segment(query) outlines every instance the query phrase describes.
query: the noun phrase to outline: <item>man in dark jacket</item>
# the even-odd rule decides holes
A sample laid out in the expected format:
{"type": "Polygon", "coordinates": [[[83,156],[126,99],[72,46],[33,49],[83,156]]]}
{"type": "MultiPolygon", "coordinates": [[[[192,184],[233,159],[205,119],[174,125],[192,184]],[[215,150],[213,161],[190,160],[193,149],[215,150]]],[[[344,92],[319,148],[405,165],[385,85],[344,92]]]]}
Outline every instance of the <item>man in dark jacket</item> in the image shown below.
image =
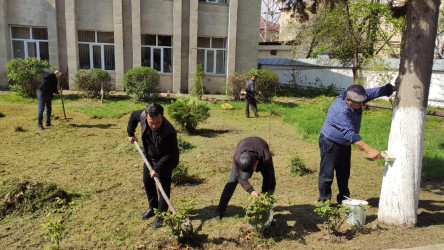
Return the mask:
{"type": "Polygon", "coordinates": [[[43,113],[46,106],[46,126],[51,128],[51,117],[52,105],[53,94],[58,94],[58,93],[62,94],[62,90],[58,90],[57,86],[59,80],[63,79],[63,74],[57,70],[56,71],[45,76],[41,82],[38,88],[37,94],[38,100],[38,127],[40,130],[44,130],[43,123],[42,125],[43,119],[43,113]]]}
{"type": "Polygon", "coordinates": [[[239,142],[239,143],[233,157],[233,163],[231,171],[231,175],[222,193],[218,207],[216,211],[213,215],[213,218],[217,219],[221,219],[232,196],[236,188],[238,181],[244,189],[251,195],[259,196],[257,192],[248,181],[254,172],[261,172],[263,177],[262,192],[266,192],[273,193],[275,189],[276,184],[274,168],[272,158],[272,154],[269,149],[268,145],[262,138],[256,137],[247,137],[239,142]]]}
{"type": "MultiPolygon", "coordinates": [[[[168,210],[168,205],[161,194],[159,199],[153,177],[158,177],[164,190],[168,197],[170,196],[172,171],[179,164],[179,151],[177,137],[177,132],[170,122],[162,115],[164,110],[161,105],[152,103],[146,109],[132,112],[127,128],[128,140],[132,143],[137,140],[134,133],[139,122],[141,126],[141,136],[146,157],[153,169],[151,174],[145,164],[143,168],[143,180],[148,201],[149,207],[141,216],[142,219],[147,219],[154,216],[154,208],[157,208],[160,212],[164,212],[168,210]]],[[[162,226],[162,218],[157,217],[153,224],[153,228],[158,228],[162,226]]]]}
{"type": "Polygon", "coordinates": [[[249,105],[251,105],[252,110],[256,118],[257,117],[258,117],[257,109],[257,105],[255,97],[255,93],[260,94],[262,93],[260,91],[256,91],[255,88],[256,75],[254,75],[246,82],[245,87],[246,94],[245,97],[245,114],[248,119],[249,117],[249,105]]]}
{"type": "Polygon", "coordinates": [[[395,86],[388,84],[382,87],[370,89],[365,89],[360,85],[352,85],[335,100],[333,104],[329,107],[326,119],[322,128],[319,140],[319,144],[321,155],[320,169],[318,182],[319,194],[319,201],[331,200],[331,188],[335,170],[339,193],[337,196],[337,201],[340,205],[346,196],[350,196],[348,185],[350,174],[351,148],[351,144],[366,152],[371,159],[377,159],[381,158],[379,151],[366,144],[361,138],[359,134],[361,125],[362,111],[362,106],[367,102],[382,96],[389,96],[397,89],[395,80],[395,86]]]}

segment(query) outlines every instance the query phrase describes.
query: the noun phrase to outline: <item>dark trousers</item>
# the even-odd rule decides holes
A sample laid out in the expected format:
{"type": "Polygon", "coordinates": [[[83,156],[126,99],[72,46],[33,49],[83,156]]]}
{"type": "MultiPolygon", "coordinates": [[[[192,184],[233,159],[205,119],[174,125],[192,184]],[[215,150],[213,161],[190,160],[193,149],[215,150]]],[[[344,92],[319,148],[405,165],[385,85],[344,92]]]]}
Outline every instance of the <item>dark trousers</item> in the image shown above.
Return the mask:
{"type": "MultiPolygon", "coordinates": [[[[149,171],[146,165],[144,163],[143,172],[143,181],[148,201],[150,208],[157,208],[159,211],[164,212],[168,210],[168,205],[163,196],[159,193],[160,197],[158,197],[158,193],[156,187],[154,179],[150,177],[149,171]]],[[[172,171],[167,173],[160,173],[159,179],[164,190],[168,197],[170,197],[171,183],[172,171]]]]}
{"type": "Polygon", "coordinates": [[[257,109],[257,105],[256,101],[254,97],[250,96],[247,95],[245,98],[245,114],[248,119],[250,113],[249,111],[249,107],[251,104],[251,108],[256,118],[258,116],[257,109]]]}
{"type": "Polygon", "coordinates": [[[331,194],[332,192],[331,187],[334,175],[334,171],[336,171],[336,177],[339,193],[337,196],[337,201],[340,205],[345,196],[349,196],[350,192],[348,187],[348,183],[350,175],[350,169],[351,147],[350,145],[346,146],[338,144],[329,140],[322,134],[319,136],[319,146],[321,154],[320,170],[319,175],[318,186],[320,195],[318,199],[320,201],[331,200],[331,194]]]}
{"type": "Polygon", "coordinates": [[[50,125],[51,123],[51,116],[52,108],[51,104],[52,100],[52,94],[46,94],[43,92],[39,90],[37,93],[38,101],[38,113],[37,118],[38,120],[38,124],[42,125],[43,119],[43,113],[46,107],[46,125],[50,125]]]}
{"type": "MultiPolygon", "coordinates": [[[[236,176],[236,171],[234,163],[233,162],[230,178],[225,186],[220,199],[219,205],[217,210],[224,213],[230,200],[237,186],[238,182],[236,176]]],[[[263,179],[262,192],[274,192],[276,184],[275,174],[274,173],[274,169],[271,176],[265,176],[261,173],[263,175],[263,179]]]]}

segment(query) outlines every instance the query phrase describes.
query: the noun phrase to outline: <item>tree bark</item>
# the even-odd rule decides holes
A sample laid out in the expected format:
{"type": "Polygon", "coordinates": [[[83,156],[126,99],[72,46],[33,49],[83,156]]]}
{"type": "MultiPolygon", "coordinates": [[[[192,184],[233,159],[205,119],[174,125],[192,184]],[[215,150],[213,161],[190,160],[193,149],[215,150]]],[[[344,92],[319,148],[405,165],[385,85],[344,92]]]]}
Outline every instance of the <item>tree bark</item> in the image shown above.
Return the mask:
{"type": "Polygon", "coordinates": [[[417,223],[417,215],[423,152],[423,137],[426,111],[433,63],[434,47],[437,30],[438,15],[440,0],[408,0],[407,4],[405,32],[402,42],[401,58],[399,72],[400,82],[396,96],[389,139],[388,148],[396,157],[395,162],[386,162],[379,203],[378,218],[381,222],[398,225],[413,226],[417,223]]]}

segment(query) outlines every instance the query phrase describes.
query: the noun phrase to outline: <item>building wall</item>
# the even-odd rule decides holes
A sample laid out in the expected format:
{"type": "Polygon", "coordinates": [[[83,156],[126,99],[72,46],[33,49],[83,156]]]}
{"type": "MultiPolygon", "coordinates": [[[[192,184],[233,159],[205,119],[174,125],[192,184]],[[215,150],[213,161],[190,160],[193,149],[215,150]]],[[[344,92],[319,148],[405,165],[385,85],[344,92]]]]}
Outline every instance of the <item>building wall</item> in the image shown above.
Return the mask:
{"type": "Polygon", "coordinates": [[[10,25],[17,25],[40,27],[46,27],[48,31],[48,41],[50,53],[50,63],[68,74],[64,87],[74,89],[73,78],[79,67],[77,35],[77,30],[114,31],[115,65],[115,71],[110,71],[113,81],[113,89],[124,89],[120,79],[127,70],[141,65],[141,34],[173,35],[173,73],[161,74],[161,87],[162,91],[170,90],[176,92],[185,92],[191,89],[196,63],[196,42],[198,36],[207,37],[225,37],[229,43],[226,53],[226,75],[206,76],[207,88],[212,93],[221,92],[228,75],[236,71],[248,70],[257,66],[257,56],[260,9],[261,1],[253,0],[231,0],[229,4],[215,4],[200,2],[196,0],[102,0],[98,1],[84,0],[0,0],[0,87],[7,88],[6,80],[4,76],[6,71],[5,64],[12,59],[10,33],[10,25]]]}
{"type": "Polygon", "coordinates": [[[293,58],[292,47],[293,46],[285,45],[259,45],[258,54],[258,58],[293,58]]]}

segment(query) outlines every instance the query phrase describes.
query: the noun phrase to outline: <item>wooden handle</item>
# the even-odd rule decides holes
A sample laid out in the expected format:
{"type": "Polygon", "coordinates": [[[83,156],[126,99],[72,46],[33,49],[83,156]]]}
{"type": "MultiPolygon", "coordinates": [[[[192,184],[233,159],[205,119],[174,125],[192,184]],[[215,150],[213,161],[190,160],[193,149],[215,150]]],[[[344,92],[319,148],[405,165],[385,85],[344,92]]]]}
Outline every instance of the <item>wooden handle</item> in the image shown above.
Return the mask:
{"type": "MultiPolygon", "coordinates": [[[[156,177],[154,177],[155,183],[156,183],[158,188],[173,214],[177,215],[177,212],[173,205],[166,194],[161,184],[159,179],[156,177]]],[[[138,151],[142,157],[146,166],[147,166],[151,173],[153,170],[153,169],[151,165],[147,159],[145,155],[141,149],[137,141],[132,142],[134,143],[138,151]]]]}

